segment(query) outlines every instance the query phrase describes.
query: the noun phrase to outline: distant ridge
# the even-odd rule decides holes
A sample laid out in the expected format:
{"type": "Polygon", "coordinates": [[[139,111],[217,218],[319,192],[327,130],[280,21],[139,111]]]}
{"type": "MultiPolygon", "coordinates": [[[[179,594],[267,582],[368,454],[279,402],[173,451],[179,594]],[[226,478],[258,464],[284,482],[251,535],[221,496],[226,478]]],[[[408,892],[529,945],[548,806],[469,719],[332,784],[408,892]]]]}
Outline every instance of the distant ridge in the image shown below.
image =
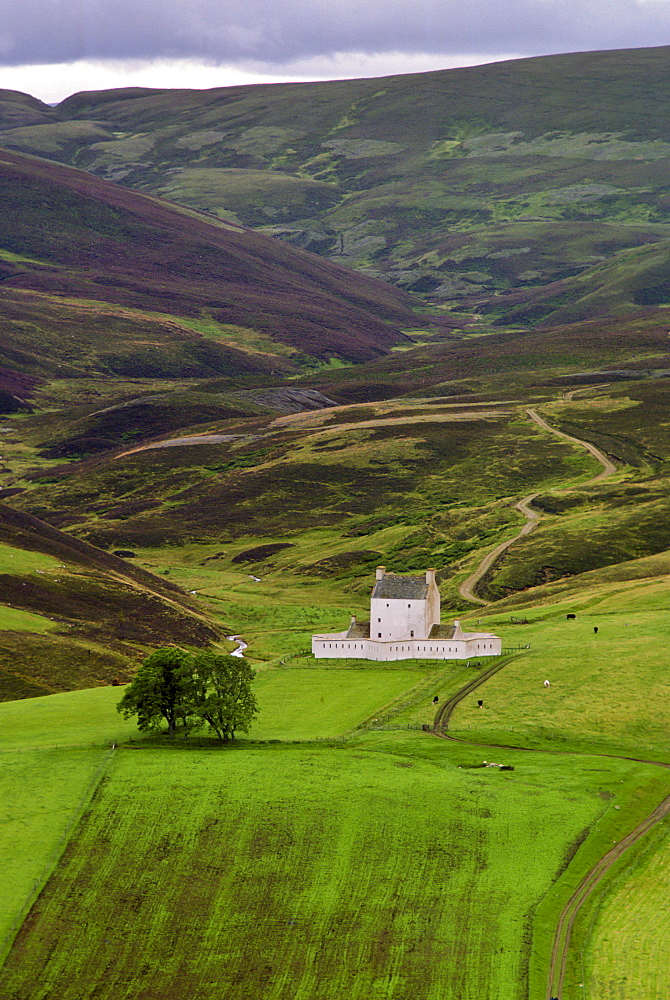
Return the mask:
{"type": "Polygon", "coordinates": [[[168,204],[148,194],[137,193],[71,167],[4,150],[0,164],[0,193],[4,208],[0,224],[0,266],[4,289],[31,289],[55,295],[98,300],[176,316],[197,317],[204,312],[223,323],[236,324],[263,332],[306,353],[361,360],[379,355],[404,339],[398,326],[415,322],[406,297],[388,286],[244,228],[168,204]]]}
{"type": "Polygon", "coordinates": [[[260,84],[200,91],[132,88],[74,94],[52,109],[21,95],[0,96],[0,142],[6,146],[84,168],[93,174],[273,236],[422,297],[431,306],[493,311],[504,324],[508,305],[513,322],[517,304],[532,301],[544,287],[552,297],[560,283],[627,249],[670,239],[670,121],[663,111],[670,102],[670,50],[669,46],[545,56],[425,73],[320,83],[260,84]],[[514,302],[499,296],[521,296],[514,302]]]}

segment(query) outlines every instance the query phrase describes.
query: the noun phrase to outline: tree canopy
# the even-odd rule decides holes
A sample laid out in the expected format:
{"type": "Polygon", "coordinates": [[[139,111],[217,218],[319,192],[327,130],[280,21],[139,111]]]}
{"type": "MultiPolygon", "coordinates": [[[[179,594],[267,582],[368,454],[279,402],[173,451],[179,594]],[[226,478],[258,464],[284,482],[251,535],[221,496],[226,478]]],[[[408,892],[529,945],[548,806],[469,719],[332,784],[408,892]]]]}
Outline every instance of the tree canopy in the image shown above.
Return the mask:
{"type": "Polygon", "coordinates": [[[255,673],[244,658],[205,652],[196,655],[190,687],[189,702],[189,715],[210,727],[222,741],[233,737],[236,730],[248,732],[253,718],[259,710],[251,686],[255,673]]]}
{"type": "Polygon", "coordinates": [[[258,708],[251,686],[255,673],[244,658],[210,652],[191,653],[176,647],[166,647],[156,651],[145,660],[117,706],[117,710],[127,718],[137,714],[140,731],[157,731],[167,722],[168,736],[173,737],[179,724],[187,731],[207,726],[223,741],[233,738],[236,731],[248,732],[258,708]]]}

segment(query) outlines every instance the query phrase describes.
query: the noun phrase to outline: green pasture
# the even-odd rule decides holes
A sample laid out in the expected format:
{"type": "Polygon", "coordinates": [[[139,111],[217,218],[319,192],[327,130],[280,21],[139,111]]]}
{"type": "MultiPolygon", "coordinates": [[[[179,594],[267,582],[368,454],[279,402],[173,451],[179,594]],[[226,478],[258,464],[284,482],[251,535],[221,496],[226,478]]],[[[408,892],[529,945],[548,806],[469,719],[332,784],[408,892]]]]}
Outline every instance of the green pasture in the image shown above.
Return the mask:
{"type": "MultiPolygon", "coordinates": [[[[255,684],[261,712],[250,736],[223,750],[210,740],[178,739],[173,746],[144,739],[114,711],[122,689],[109,687],[0,705],[0,750],[20,766],[5,777],[23,790],[16,796],[8,786],[12,810],[2,829],[8,841],[35,827],[38,849],[15,851],[5,921],[8,930],[66,844],[68,825],[94,782],[96,763],[112,741],[120,743],[93,803],[32,914],[29,934],[22,931],[0,979],[0,993],[38,1000],[54,994],[73,1000],[95,983],[101,997],[134,999],[139,988],[162,992],[168,980],[195,1000],[257,996],[311,1000],[370,996],[408,1000],[420,989],[427,998],[518,1000],[529,981],[541,989],[558,909],[590,866],[670,791],[665,773],[648,765],[606,758],[524,752],[450,743],[423,733],[363,730],[336,745],[313,741],[337,737],[376,715],[400,725],[431,720],[434,693],[443,699],[471,678],[473,669],[459,664],[328,662],[260,670],[255,684]],[[48,808],[30,789],[44,784],[51,757],[62,812],[48,808]],[[514,766],[509,772],[478,766],[491,759],[514,766]],[[64,732],[71,750],[35,750],[62,745],[64,732]],[[112,978],[101,967],[112,962],[112,978]]],[[[507,628],[516,635],[565,627],[561,609],[545,609],[531,624],[507,628]]],[[[495,679],[508,677],[534,653],[534,648],[481,688],[487,706],[495,679]]],[[[490,612],[481,627],[496,627],[490,612]]]]}
{"type": "Polygon", "coordinates": [[[124,720],[115,710],[124,688],[106,686],[22,700],[0,703],[0,752],[38,749],[103,747],[138,735],[134,722],[124,720]]]}
{"type": "MultiPolygon", "coordinates": [[[[530,650],[488,681],[484,692],[474,692],[458,705],[452,717],[450,730],[467,740],[509,743],[559,749],[569,747],[670,761],[667,705],[670,694],[670,591],[664,578],[582,593],[553,606],[528,609],[528,625],[516,625],[506,632],[520,643],[530,643],[530,650]],[[484,707],[476,705],[483,693],[484,707]],[[576,614],[575,620],[566,620],[569,613],[576,614]],[[542,686],[549,679],[551,687],[542,686]]],[[[495,619],[488,619],[495,630],[495,619]]]]}
{"type": "Polygon", "coordinates": [[[87,749],[82,747],[75,750],[0,750],[0,853],[3,870],[3,891],[0,895],[0,961],[4,955],[8,940],[44,882],[71,837],[76,823],[107,763],[109,750],[105,748],[87,749]]]}
{"type": "Polygon", "coordinates": [[[62,564],[57,558],[43,554],[37,551],[17,548],[0,542],[0,573],[12,573],[16,574],[39,571],[54,571],[60,568],[64,568],[62,564]]]}
{"type": "MultiPolygon", "coordinates": [[[[657,766],[598,757],[585,756],[579,760],[556,754],[556,761],[562,760],[571,774],[574,767],[583,768],[606,805],[600,818],[591,828],[583,842],[572,844],[571,860],[542,901],[538,905],[534,914],[533,941],[529,979],[531,985],[530,996],[541,995],[546,989],[550,955],[560,911],[566,905],[584,877],[614,845],[650,816],[659,804],[670,792],[670,776],[666,770],[657,766]],[[612,773],[614,767],[619,777],[610,784],[605,776],[612,773]]],[[[592,912],[589,900],[584,910],[579,912],[568,952],[564,997],[572,1000],[583,995],[581,991],[585,987],[584,958],[588,946],[584,926],[592,912]]],[[[595,901],[603,889],[609,889],[618,872],[625,871],[636,850],[635,846],[603,880],[596,890],[595,901]]],[[[654,851],[654,842],[658,843],[658,832],[654,829],[639,842],[640,848],[654,851]]],[[[660,970],[659,980],[664,978],[667,991],[668,973],[667,964],[660,970]]]]}
{"type": "Polygon", "coordinates": [[[49,618],[6,606],[0,604],[0,631],[13,631],[39,633],[46,632],[55,628],[56,624],[49,618]]]}
{"type": "MultiPolygon", "coordinates": [[[[445,663],[434,662],[434,667],[439,672],[429,675],[429,683],[424,685],[414,694],[410,694],[393,706],[388,722],[393,725],[433,725],[440,703],[452,696],[475,677],[480,669],[468,666],[462,661],[449,661],[445,663]],[[433,702],[435,697],[439,699],[438,703],[433,702]]],[[[486,660],[482,660],[482,664],[486,665],[486,660]]]]}
{"type": "Polygon", "coordinates": [[[635,766],[606,761],[594,780],[592,760],[570,764],[540,755],[506,754],[516,771],[458,768],[478,762],[477,753],[422,735],[388,742],[374,734],[343,747],[240,745],[229,752],[188,747],[120,749],[69,849],[32,912],[29,933],[22,931],[0,977],[0,990],[6,996],[71,1000],[95,989],[100,1000],[177,991],[193,1000],[258,997],[330,1000],[335,997],[441,998],[515,1000],[525,992],[531,914],[571,854],[570,847],[612,807],[601,795],[604,787],[616,795],[623,776],[635,766]]]}
{"type": "Polygon", "coordinates": [[[290,668],[262,672],[257,675],[254,688],[260,707],[260,713],[250,734],[253,739],[308,739],[339,736],[368,719],[391,709],[396,700],[424,682],[431,674],[430,668],[420,672],[408,664],[399,664],[397,669],[376,669],[371,665],[354,666],[363,661],[340,661],[349,664],[349,669],[290,668]]]}
{"type": "Polygon", "coordinates": [[[668,992],[668,967],[666,950],[663,945],[670,933],[670,909],[667,902],[670,889],[670,833],[667,820],[653,832],[607,885],[605,893],[598,894],[594,905],[588,908],[579,923],[575,944],[574,975],[586,974],[590,993],[596,996],[615,996],[623,991],[627,1000],[665,1000],[668,992]]]}

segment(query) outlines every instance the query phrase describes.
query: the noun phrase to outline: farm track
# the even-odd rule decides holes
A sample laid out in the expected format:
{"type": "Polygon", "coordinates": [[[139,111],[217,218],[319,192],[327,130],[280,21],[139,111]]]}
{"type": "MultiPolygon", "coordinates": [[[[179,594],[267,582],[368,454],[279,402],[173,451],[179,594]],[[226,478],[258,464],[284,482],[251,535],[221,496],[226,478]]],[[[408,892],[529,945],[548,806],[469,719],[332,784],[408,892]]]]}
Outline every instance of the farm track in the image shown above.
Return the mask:
{"type": "MultiPolygon", "coordinates": [[[[597,864],[584,876],[579,885],[560,913],[552,949],[546,997],[550,1000],[554,997],[561,997],[565,975],[573,925],[580,909],[590,896],[615,862],[656,824],[670,814],[670,795],[661,802],[657,808],[632,831],[603,856],[597,864]]],[[[670,765],[660,764],[658,766],[667,767],[670,765]]]]}
{"type": "MultiPolygon", "coordinates": [[[[654,826],[670,814],[670,796],[667,796],[657,807],[628,834],[612,847],[584,876],[576,889],[560,912],[555,931],[547,980],[546,1000],[561,998],[567,965],[573,927],[580,909],[584,905],[613,865],[654,826]]],[[[519,654],[513,654],[503,659],[476,677],[447,700],[436,713],[432,731],[441,738],[460,743],[465,742],[447,734],[446,729],[453,710],[467,696],[493,676],[519,654]]],[[[499,749],[512,749],[535,753],[572,753],[569,751],[547,751],[501,744],[485,744],[499,749]]],[[[612,755],[592,754],[626,760],[634,760],[670,769],[668,764],[612,755]]]]}
{"type": "MultiPolygon", "coordinates": [[[[261,433],[251,434],[223,434],[211,433],[147,441],[106,457],[115,460],[149,450],[176,447],[214,445],[236,441],[257,441],[273,437],[276,433],[298,422],[298,418],[314,418],[314,411],[308,410],[303,412],[285,415],[277,418],[268,424],[268,429],[261,433]]],[[[428,414],[419,414],[415,416],[395,418],[391,417],[373,419],[336,425],[337,432],[391,426],[433,422],[450,423],[474,420],[482,420],[503,415],[508,416],[512,414],[511,410],[492,409],[504,402],[487,404],[486,408],[458,410],[455,403],[448,413],[428,414]]],[[[331,434],[334,429],[333,425],[320,426],[311,424],[306,427],[296,427],[310,435],[331,434]]],[[[331,408],[323,408],[328,412],[331,408]]]]}
{"type": "Polygon", "coordinates": [[[452,739],[446,735],[446,730],[451,715],[456,706],[469,694],[493,676],[519,654],[515,653],[505,657],[474,678],[466,685],[453,695],[441,706],[436,715],[433,725],[435,734],[447,739],[452,739]]]}
{"type": "MultiPolygon", "coordinates": [[[[517,534],[500,544],[485,556],[471,575],[459,587],[459,595],[468,601],[481,605],[486,605],[491,603],[477,596],[475,589],[500,556],[518,540],[535,530],[541,516],[529,506],[538,495],[537,491],[514,503],[514,507],[526,518],[526,522],[517,534]]],[[[540,428],[560,438],[583,448],[603,466],[603,471],[579,486],[588,486],[600,483],[611,477],[617,469],[614,463],[599,449],[591,443],[567,434],[553,427],[533,409],[527,409],[527,414],[540,428]]],[[[560,493],[570,491],[561,489],[560,493]]]]}
{"type": "Polygon", "coordinates": [[[473,573],[459,586],[459,595],[473,603],[486,606],[490,602],[477,596],[474,589],[502,554],[517,541],[534,530],[541,516],[529,506],[538,494],[534,493],[525,497],[513,505],[527,520],[518,533],[511,538],[501,543],[485,556],[473,573]]]}
{"type": "Polygon", "coordinates": [[[603,482],[616,472],[616,465],[598,448],[589,442],[567,434],[553,427],[533,409],[527,409],[527,414],[538,426],[560,438],[584,448],[588,452],[603,466],[603,471],[597,475],[581,485],[588,486],[603,482]]]}

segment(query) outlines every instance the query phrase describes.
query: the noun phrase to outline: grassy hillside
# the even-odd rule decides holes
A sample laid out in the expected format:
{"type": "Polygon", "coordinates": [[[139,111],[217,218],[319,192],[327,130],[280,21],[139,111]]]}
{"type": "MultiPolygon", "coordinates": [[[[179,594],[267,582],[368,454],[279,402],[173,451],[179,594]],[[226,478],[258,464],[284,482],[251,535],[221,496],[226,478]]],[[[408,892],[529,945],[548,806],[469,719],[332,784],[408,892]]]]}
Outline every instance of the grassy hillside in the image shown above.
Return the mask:
{"type": "Polygon", "coordinates": [[[220,219],[250,225],[444,304],[475,303],[512,290],[532,299],[539,290],[581,272],[620,251],[669,238],[668,164],[670,132],[658,108],[668,101],[668,47],[542,57],[462,69],[379,79],[181,91],[131,89],[76,94],[49,111],[24,96],[19,116],[16,103],[0,103],[0,139],[6,147],[74,164],[96,175],[212,213],[220,219]]]}
{"type": "MultiPolygon", "coordinates": [[[[106,995],[181,986],[195,997],[246,996],[261,989],[266,996],[325,997],[382,995],[407,1000],[420,988],[429,998],[454,994],[474,1000],[482,991],[509,1000],[536,992],[545,974],[551,925],[564,897],[607,845],[633,828],[668,784],[659,768],[611,757],[518,752],[449,743],[426,733],[365,730],[365,715],[396,698],[396,718],[402,718],[398,694],[415,686],[416,669],[400,663],[385,671],[359,663],[353,678],[345,663],[338,669],[272,670],[261,673],[258,695],[269,714],[249,738],[222,752],[208,739],[180,741],[170,748],[159,739],[136,739],[114,711],[112,690],[68,694],[0,706],[7,760],[4,783],[16,806],[4,825],[10,834],[21,825],[39,833],[38,847],[27,856],[18,837],[4,847],[12,877],[1,915],[5,950],[11,945],[22,917],[29,911],[0,973],[2,990],[13,997],[106,995]],[[53,796],[29,794],[49,767],[53,796]],[[512,770],[481,767],[483,755],[503,760],[512,770]],[[66,725],[72,749],[51,749],[66,725]],[[338,731],[362,724],[348,739],[332,739],[338,731]],[[102,751],[113,739],[121,744],[115,751],[102,751]],[[38,818],[49,808],[48,829],[38,818]]],[[[650,973],[665,982],[656,963],[650,973]]]]}
{"type": "Polygon", "coordinates": [[[3,128],[9,128],[53,123],[58,121],[58,115],[54,108],[34,98],[20,92],[2,89],[0,93],[0,118],[3,128]]]}
{"type": "MultiPolygon", "coordinates": [[[[18,312],[13,333],[19,342],[6,350],[26,349],[25,365],[35,347],[20,336],[27,323],[21,310],[54,313],[55,325],[67,326],[68,317],[59,313],[59,299],[83,299],[90,308],[100,302],[192,320],[210,320],[211,340],[188,324],[152,323],[158,342],[167,341],[168,354],[165,367],[143,372],[142,362],[152,368],[147,349],[157,341],[138,337],[134,346],[119,345],[118,358],[101,351],[96,360],[103,371],[159,375],[226,374],[245,365],[245,358],[217,342],[217,324],[232,326],[247,328],[308,354],[362,359],[382,353],[403,339],[397,324],[414,321],[406,297],[391,288],[247,230],[134,193],[74,169],[5,151],[0,162],[0,194],[6,207],[0,223],[0,266],[5,289],[39,292],[40,296],[9,296],[8,311],[18,312]]],[[[100,326],[111,327],[112,336],[131,332],[134,316],[97,306],[96,319],[100,326]]]]}
{"type": "Polygon", "coordinates": [[[3,592],[0,601],[0,700],[10,700],[66,690],[128,681],[137,660],[150,648],[172,642],[205,647],[221,638],[221,631],[184,591],[115,555],[104,552],[59,531],[33,517],[0,504],[0,580],[3,592]]]}
{"type": "Polygon", "coordinates": [[[406,760],[382,753],[312,749],[248,752],[226,760],[190,754],[174,757],[166,776],[163,755],[147,752],[125,754],[115,766],[71,854],[29,918],[33,933],[19,940],[0,981],[7,992],[33,990],[36,999],[55,989],[67,999],[95,981],[100,996],[118,995],[119,981],[128,995],[150,982],[155,993],[177,984],[193,997],[266,995],[326,998],[344,993],[358,999],[376,992],[409,999],[419,987],[430,998],[456,991],[470,999],[483,987],[510,998],[523,989],[523,954],[518,951],[526,911],[544,890],[562,859],[562,830],[575,836],[603,810],[597,796],[582,789],[560,811],[560,826],[541,822],[538,806],[558,808],[558,787],[538,770],[494,783],[473,772],[459,772],[450,759],[406,760]],[[63,945],[36,981],[34,970],[47,934],[57,934],[63,945]],[[108,914],[86,933],[75,915],[102,909],[108,914]],[[491,862],[500,840],[508,844],[507,878],[491,862]],[[197,791],[195,808],[183,809],[179,787],[197,791]],[[531,838],[542,845],[530,866],[523,861],[531,838]],[[210,769],[225,775],[225,789],[216,794],[210,769]],[[179,929],[179,947],[170,946],[168,926],[179,929]],[[108,987],[91,959],[97,950],[108,987]],[[487,942],[493,935],[502,945],[494,953],[487,942]],[[525,870],[523,892],[519,892],[518,869],[525,870]],[[260,783],[265,791],[260,801],[252,791],[260,783]],[[389,815],[388,800],[403,804],[389,815]],[[477,808],[470,804],[475,788],[479,792],[477,808]],[[149,836],[136,836],[140,821],[149,836]],[[122,946],[131,934],[136,947],[122,946]],[[171,899],[167,911],[157,900],[171,899]]]}

